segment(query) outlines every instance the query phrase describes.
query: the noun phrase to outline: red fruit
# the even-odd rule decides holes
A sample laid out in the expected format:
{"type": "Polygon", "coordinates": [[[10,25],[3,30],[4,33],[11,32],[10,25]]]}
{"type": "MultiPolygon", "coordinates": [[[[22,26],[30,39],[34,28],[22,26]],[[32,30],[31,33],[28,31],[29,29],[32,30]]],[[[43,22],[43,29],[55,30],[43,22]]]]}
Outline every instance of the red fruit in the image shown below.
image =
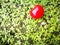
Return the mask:
{"type": "Polygon", "coordinates": [[[41,18],[44,14],[44,10],[42,6],[40,5],[35,5],[35,6],[30,12],[30,14],[32,18],[37,19],[41,18]]]}

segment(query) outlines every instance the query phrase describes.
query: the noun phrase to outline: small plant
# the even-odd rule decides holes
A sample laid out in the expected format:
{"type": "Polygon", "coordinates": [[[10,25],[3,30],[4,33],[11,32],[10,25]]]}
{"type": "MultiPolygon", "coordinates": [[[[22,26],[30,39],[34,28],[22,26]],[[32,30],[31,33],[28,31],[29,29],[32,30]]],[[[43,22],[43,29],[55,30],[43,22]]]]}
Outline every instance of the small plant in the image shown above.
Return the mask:
{"type": "Polygon", "coordinates": [[[0,45],[60,45],[60,6],[59,3],[60,5],[60,0],[0,0],[0,45]],[[44,16],[42,18],[35,20],[34,19],[30,17],[29,11],[30,11],[32,7],[35,7],[33,6],[37,4],[39,4],[43,6],[44,8],[44,16]]]}

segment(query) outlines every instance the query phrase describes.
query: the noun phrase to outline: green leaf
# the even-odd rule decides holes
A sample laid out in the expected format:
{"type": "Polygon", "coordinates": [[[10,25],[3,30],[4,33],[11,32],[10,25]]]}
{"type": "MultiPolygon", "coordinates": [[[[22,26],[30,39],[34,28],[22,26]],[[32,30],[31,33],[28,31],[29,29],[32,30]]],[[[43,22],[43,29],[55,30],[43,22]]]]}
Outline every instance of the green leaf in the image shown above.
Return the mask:
{"type": "Polygon", "coordinates": [[[48,0],[41,0],[41,3],[39,4],[45,5],[47,1],[48,0]]]}

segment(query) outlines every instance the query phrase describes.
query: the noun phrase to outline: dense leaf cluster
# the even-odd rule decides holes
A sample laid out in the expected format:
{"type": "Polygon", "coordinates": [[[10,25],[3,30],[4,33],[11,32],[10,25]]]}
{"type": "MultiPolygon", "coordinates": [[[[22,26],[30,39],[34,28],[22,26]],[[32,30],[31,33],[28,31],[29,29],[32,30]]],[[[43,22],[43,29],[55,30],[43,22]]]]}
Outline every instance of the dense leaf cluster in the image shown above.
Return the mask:
{"type": "Polygon", "coordinates": [[[0,45],[60,45],[60,0],[0,0],[0,45]],[[35,5],[37,4],[40,4],[44,7],[45,13],[43,17],[41,19],[35,20],[31,18],[29,12],[31,8],[35,5]]]}

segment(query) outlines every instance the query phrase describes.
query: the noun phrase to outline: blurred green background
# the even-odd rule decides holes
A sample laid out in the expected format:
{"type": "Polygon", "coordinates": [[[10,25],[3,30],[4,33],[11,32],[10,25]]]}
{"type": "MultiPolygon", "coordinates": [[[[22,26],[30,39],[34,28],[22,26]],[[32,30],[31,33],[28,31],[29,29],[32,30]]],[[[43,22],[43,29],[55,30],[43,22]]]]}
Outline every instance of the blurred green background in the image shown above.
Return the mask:
{"type": "Polygon", "coordinates": [[[60,0],[0,0],[0,45],[60,45],[60,0]],[[43,6],[45,12],[43,17],[40,19],[35,20],[32,18],[31,17],[29,13],[29,12],[34,6],[34,5],[38,4],[39,4],[43,6]]]}

